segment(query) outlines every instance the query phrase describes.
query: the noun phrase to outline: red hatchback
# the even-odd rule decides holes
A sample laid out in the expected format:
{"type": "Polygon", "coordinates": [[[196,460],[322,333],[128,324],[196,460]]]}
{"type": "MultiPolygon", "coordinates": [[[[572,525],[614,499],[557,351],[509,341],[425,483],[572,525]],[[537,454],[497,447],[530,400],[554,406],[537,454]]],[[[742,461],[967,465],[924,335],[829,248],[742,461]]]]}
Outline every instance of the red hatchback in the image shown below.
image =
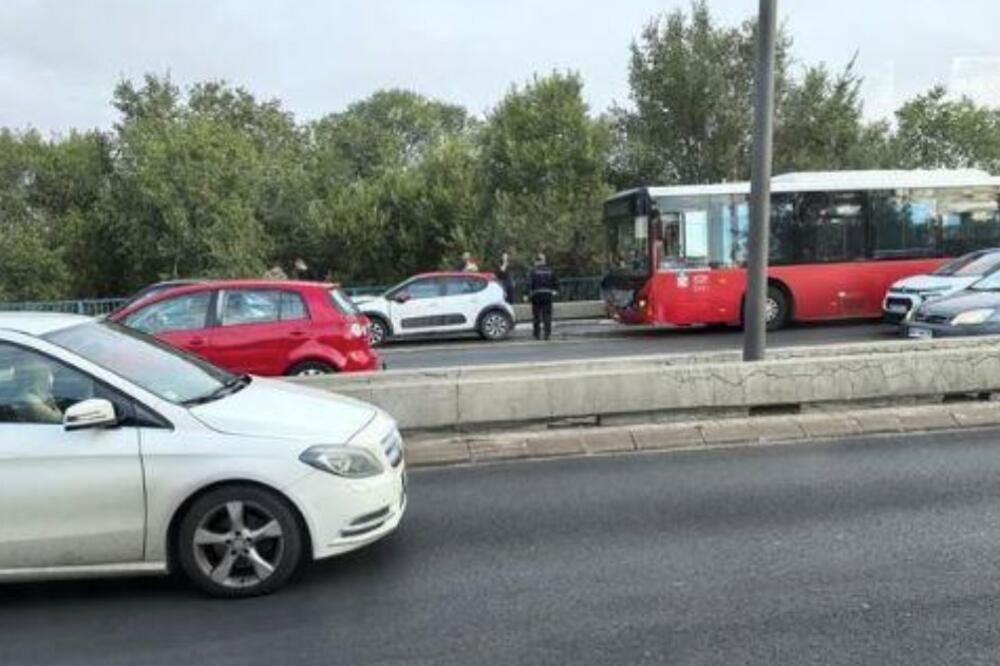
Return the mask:
{"type": "Polygon", "coordinates": [[[229,280],[204,282],[172,288],[137,302],[111,315],[111,320],[157,337],[175,346],[193,353],[228,371],[264,376],[309,375],[379,369],[379,360],[368,344],[367,320],[355,308],[352,302],[334,285],[311,282],[263,280],[229,280]]]}

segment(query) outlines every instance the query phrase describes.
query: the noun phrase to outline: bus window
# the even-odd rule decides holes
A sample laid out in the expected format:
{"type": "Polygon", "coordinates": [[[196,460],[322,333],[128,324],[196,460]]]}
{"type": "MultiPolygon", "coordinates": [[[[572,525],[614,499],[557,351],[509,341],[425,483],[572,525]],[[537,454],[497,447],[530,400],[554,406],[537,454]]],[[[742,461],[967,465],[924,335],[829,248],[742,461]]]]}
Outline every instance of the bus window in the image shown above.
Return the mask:
{"type": "Polygon", "coordinates": [[[800,202],[799,219],[799,256],[797,260],[802,263],[842,262],[865,258],[865,225],[862,193],[853,192],[810,192],[803,195],[800,202]]]}
{"type": "Polygon", "coordinates": [[[708,265],[708,240],[709,236],[708,219],[708,213],[704,210],[694,210],[684,212],[684,229],[683,234],[685,263],[689,265],[708,265]]]}
{"type": "Polygon", "coordinates": [[[942,247],[945,253],[949,255],[964,253],[976,248],[998,244],[1000,240],[998,236],[997,213],[998,208],[996,194],[993,188],[970,188],[962,190],[939,190],[936,194],[941,222],[942,247]]]}
{"type": "Polygon", "coordinates": [[[659,220],[658,234],[662,237],[662,247],[660,251],[659,264],[661,268],[675,268],[680,264],[682,252],[680,213],[661,213],[659,220]]]}
{"type": "Polygon", "coordinates": [[[872,257],[878,259],[932,257],[940,254],[940,223],[937,213],[937,203],[931,191],[909,193],[904,191],[883,191],[870,193],[870,209],[872,232],[872,257]]]}

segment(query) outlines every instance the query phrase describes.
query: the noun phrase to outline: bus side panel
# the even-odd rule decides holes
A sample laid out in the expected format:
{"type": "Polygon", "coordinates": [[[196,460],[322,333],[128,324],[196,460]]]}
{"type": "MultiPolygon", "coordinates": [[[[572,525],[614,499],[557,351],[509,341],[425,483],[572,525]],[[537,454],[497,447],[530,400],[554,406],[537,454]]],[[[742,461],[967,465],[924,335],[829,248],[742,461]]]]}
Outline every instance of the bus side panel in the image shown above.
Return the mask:
{"type": "Polygon", "coordinates": [[[853,262],[776,267],[769,270],[770,277],[785,283],[791,292],[794,302],[794,320],[809,321],[858,317],[881,317],[881,304],[885,294],[891,284],[902,278],[931,272],[943,263],[946,259],[904,260],[853,262]]]}
{"type": "Polygon", "coordinates": [[[745,271],[738,268],[728,269],[696,269],[655,273],[648,285],[648,307],[643,319],[650,323],[666,323],[678,325],[721,323],[739,323],[741,315],[740,311],[742,296],[745,289],[745,271]]]}
{"type": "MultiPolygon", "coordinates": [[[[774,267],[769,270],[769,277],[785,284],[791,293],[794,305],[793,319],[801,321],[816,321],[846,318],[880,317],[882,299],[891,284],[901,278],[932,272],[946,259],[905,260],[832,263],[774,267]]],[[[664,323],[676,325],[709,324],[741,324],[747,272],[741,268],[660,272],[654,274],[640,293],[646,305],[630,323],[664,323]]]]}

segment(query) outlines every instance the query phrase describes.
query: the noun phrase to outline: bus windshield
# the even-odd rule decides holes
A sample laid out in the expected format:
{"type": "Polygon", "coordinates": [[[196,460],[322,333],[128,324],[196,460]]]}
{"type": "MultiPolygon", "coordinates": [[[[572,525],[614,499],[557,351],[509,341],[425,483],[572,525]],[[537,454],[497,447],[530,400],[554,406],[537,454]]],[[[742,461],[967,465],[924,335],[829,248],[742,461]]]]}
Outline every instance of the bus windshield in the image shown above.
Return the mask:
{"type": "Polygon", "coordinates": [[[617,217],[609,219],[607,223],[608,237],[608,264],[611,269],[625,272],[646,274],[650,273],[649,255],[648,218],[644,216],[630,217],[617,217]]]}

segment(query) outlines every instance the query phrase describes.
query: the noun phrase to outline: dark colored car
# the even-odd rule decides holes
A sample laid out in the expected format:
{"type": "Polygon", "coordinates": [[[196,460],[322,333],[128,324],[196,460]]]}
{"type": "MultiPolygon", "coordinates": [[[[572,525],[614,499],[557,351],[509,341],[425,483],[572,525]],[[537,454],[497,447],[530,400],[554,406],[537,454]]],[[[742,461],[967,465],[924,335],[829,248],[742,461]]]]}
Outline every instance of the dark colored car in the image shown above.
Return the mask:
{"type": "Polygon", "coordinates": [[[379,359],[369,346],[367,321],[336,285],[313,282],[262,280],[229,280],[200,282],[166,289],[140,299],[111,315],[109,319],[159,338],[232,372],[266,376],[305,375],[374,370],[380,367],[379,359]]]}
{"type": "Polygon", "coordinates": [[[966,289],[953,295],[925,303],[914,310],[906,319],[905,328],[907,336],[913,338],[922,338],[1000,334],[1000,273],[993,273],[970,286],[966,289]]]}
{"type": "Polygon", "coordinates": [[[192,279],[177,279],[173,280],[164,281],[148,285],[135,293],[121,306],[116,311],[120,311],[131,307],[140,301],[146,300],[155,295],[174,288],[198,283],[202,280],[192,279]]]}

